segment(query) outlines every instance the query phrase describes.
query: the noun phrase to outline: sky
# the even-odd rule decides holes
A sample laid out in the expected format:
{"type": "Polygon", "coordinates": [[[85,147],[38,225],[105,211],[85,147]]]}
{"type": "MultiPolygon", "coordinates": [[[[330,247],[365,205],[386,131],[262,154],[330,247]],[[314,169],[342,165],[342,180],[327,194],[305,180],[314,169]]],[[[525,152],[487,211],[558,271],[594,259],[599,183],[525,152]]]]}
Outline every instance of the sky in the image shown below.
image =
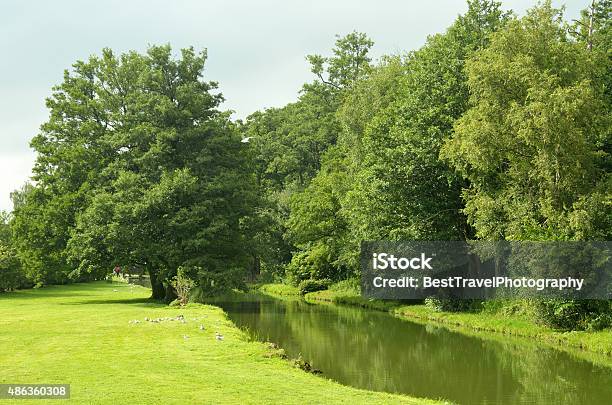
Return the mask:
{"type": "MultiPolygon", "coordinates": [[[[428,35],[444,31],[456,17],[468,8],[464,0],[293,0],[180,0],[170,1],[148,0],[50,0],[1,0],[0,5],[0,195],[0,210],[12,210],[9,193],[22,186],[30,177],[35,155],[28,144],[48,115],[45,104],[53,86],[62,82],[63,70],[108,46],[117,52],[130,50],[145,51],[149,45],[169,43],[175,50],[193,45],[196,50],[208,49],[205,79],[217,81],[226,101],[222,107],[235,111],[234,118],[242,118],[259,109],[281,106],[294,100],[302,84],[313,79],[304,56],[315,53],[326,55],[333,46],[336,34],[343,35],[355,30],[367,33],[375,42],[372,52],[374,57],[413,50],[422,46],[428,35]]],[[[590,0],[556,0],[554,6],[566,5],[566,18],[576,18],[590,0]]],[[[504,7],[521,15],[535,4],[535,0],[505,0],[504,7]]]]}

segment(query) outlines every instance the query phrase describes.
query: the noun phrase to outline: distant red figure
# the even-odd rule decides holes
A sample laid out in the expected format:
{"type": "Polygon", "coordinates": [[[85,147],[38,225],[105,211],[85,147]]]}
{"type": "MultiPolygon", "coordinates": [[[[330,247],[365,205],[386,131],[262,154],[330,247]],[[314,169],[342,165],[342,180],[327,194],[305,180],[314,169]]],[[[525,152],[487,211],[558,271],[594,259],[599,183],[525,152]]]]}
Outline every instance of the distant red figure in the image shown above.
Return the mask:
{"type": "Polygon", "coordinates": [[[113,272],[115,276],[119,276],[121,272],[121,267],[118,265],[117,264],[113,270],[113,272]]]}

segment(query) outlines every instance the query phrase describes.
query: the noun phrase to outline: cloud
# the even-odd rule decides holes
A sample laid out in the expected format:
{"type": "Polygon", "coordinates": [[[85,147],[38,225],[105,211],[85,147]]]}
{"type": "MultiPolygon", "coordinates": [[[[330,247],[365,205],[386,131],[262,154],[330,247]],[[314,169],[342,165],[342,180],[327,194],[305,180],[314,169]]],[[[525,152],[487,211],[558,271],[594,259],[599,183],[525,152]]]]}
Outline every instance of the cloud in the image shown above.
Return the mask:
{"type": "Polygon", "coordinates": [[[0,210],[12,211],[12,204],[10,198],[10,192],[20,188],[28,180],[31,175],[31,171],[34,161],[34,155],[32,152],[27,154],[11,155],[0,155],[0,191],[2,192],[0,195],[0,210]]]}

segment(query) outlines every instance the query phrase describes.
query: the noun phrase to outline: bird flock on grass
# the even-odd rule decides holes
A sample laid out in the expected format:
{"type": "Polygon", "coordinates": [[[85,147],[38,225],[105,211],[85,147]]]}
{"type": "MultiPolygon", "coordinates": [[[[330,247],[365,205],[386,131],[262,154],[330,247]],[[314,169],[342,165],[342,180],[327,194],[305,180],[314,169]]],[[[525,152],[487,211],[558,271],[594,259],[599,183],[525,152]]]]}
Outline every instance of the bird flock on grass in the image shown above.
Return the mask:
{"type": "MultiPolygon", "coordinates": [[[[171,321],[175,321],[184,324],[188,323],[184,316],[180,314],[175,317],[167,317],[153,318],[145,317],[144,320],[145,322],[154,323],[161,323],[171,321]]],[[[224,341],[224,336],[216,330],[215,335],[215,339],[218,341],[224,341]]],[[[142,322],[136,319],[128,322],[130,324],[138,324],[142,322]]],[[[206,327],[201,323],[198,328],[201,331],[205,331],[206,327]]],[[[185,334],[183,337],[184,340],[189,340],[190,336],[185,334]]],[[[190,318],[194,321],[197,321],[201,318],[190,318]]],[[[208,317],[205,314],[202,318],[208,317]]]]}

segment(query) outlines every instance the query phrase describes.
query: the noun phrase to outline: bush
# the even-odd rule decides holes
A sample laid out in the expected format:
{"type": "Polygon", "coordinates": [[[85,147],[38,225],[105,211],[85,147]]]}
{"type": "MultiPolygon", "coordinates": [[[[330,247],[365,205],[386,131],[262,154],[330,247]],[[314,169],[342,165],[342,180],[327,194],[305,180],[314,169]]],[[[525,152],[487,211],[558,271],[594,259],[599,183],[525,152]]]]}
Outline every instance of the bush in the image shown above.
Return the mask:
{"type": "Polygon", "coordinates": [[[328,289],[330,282],[329,280],[315,280],[309,279],[311,280],[305,280],[301,282],[298,287],[300,295],[304,295],[311,292],[319,291],[328,289]]]}
{"type": "Polygon", "coordinates": [[[543,300],[536,303],[536,318],[537,322],[555,329],[568,330],[600,330],[612,326],[612,310],[609,301],[593,300],[543,300]]]}
{"type": "Polygon", "coordinates": [[[192,279],[188,277],[184,268],[179,267],[177,274],[171,281],[171,286],[175,289],[179,304],[183,306],[187,304],[189,299],[189,294],[191,290],[195,285],[195,283],[192,279]]]}
{"type": "Polygon", "coordinates": [[[601,314],[591,319],[588,323],[587,329],[591,331],[597,331],[612,327],[612,315],[611,310],[610,312],[601,314]]]}
{"type": "Polygon", "coordinates": [[[294,254],[291,261],[286,267],[286,274],[290,282],[294,285],[299,285],[300,282],[310,279],[324,279],[337,280],[346,276],[346,270],[333,263],[333,259],[334,255],[332,250],[328,247],[324,245],[315,245],[304,251],[294,254]]]}
{"type": "Polygon", "coordinates": [[[350,278],[338,282],[330,286],[330,289],[336,292],[340,292],[345,294],[356,295],[361,295],[361,282],[359,278],[350,278]]]}
{"type": "Polygon", "coordinates": [[[189,276],[195,281],[196,285],[191,291],[189,295],[190,302],[205,302],[207,298],[223,295],[234,290],[247,291],[248,289],[244,279],[244,272],[242,268],[236,267],[224,268],[217,271],[205,269],[201,267],[191,267],[189,276]]]}
{"type": "Polygon", "coordinates": [[[298,285],[302,282],[311,278],[312,270],[312,266],[309,261],[308,254],[303,252],[293,255],[291,262],[287,265],[286,269],[286,273],[289,281],[294,285],[298,285]]]}
{"type": "Polygon", "coordinates": [[[433,297],[429,297],[424,300],[425,305],[430,308],[438,312],[470,312],[475,311],[480,309],[482,305],[479,300],[460,299],[444,298],[433,297]]]}
{"type": "Polygon", "coordinates": [[[14,250],[0,242],[0,291],[9,291],[24,287],[28,284],[26,279],[21,270],[20,262],[14,250]]]}

